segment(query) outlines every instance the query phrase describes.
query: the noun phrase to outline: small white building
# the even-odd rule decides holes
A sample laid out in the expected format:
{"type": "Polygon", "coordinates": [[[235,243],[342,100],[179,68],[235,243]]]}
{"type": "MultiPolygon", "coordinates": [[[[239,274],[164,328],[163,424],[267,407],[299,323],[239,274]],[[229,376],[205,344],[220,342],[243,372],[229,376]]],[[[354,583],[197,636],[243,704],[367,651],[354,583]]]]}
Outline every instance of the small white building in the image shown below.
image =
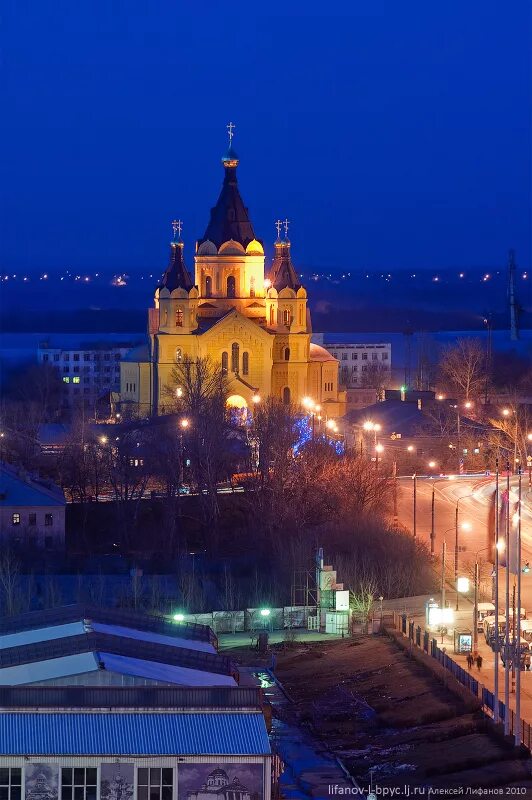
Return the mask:
{"type": "Polygon", "coordinates": [[[25,548],[41,548],[53,550],[63,550],[65,545],[65,512],[66,502],[62,489],[50,481],[33,476],[24,471],[5,464],[0,464],[0,541],[25,548]]]}

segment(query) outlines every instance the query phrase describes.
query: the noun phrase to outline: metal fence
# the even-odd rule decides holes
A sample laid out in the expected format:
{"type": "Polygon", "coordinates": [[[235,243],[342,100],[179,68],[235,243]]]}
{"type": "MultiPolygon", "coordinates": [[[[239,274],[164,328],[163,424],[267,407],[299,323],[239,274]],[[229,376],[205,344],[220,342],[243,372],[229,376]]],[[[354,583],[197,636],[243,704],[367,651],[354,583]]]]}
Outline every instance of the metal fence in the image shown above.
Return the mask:
{"type": "MultiPolygon", "coordinates": [[[[406,613],[395,617],[393,627],[397,629],[415,645],[433,658],[452,674],[455,679],[481,701],[484,713],[490,718],[494,718],[495,702],[494,693],[490,691],[470,673],[459,665],[454,659],[445,652],[444,648],[439,647],[436,639],[430,637],[430,632],[423,629],[412,620],[408,619],[406,613]]],[[[532,752],[532,734],[531,725],[521,718],[520,725],[520,740],[527,749],[532,752]]],[[[509,712],[509,728],[512,735],[516,735],[516,714],[510,707],[509,712]]],[[[501,722],[505,722],[506,708],[504,702],[499,699],[498,706],[498,717],[501,722]]]]}

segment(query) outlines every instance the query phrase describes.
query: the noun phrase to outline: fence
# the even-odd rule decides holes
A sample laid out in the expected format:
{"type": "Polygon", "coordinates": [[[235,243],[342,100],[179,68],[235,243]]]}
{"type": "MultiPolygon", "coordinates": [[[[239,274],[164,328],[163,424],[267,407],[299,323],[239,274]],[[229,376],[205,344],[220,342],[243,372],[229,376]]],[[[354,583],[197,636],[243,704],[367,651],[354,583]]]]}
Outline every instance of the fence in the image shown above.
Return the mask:
{"type": "MultiPolygon", "coordinates": [[[[481,701],[484,714],[490,718],[494,718],[495,702],[494,693],[490,691],[471,674],[457,663],[446,653],[444,649],[439,647],[436,639],[430,637],[430,633],[402,614],[394,617],[393,627],[397,629],[415,645],[433,658],[443,667],[452,674],[455,679],[481,701]]],[[[532,736],[531,725],[521,718],[519,735],[521,742],[532,753],[532,736]]],[[[509,728],[511,735],[516,735],[516,714],[510,707],[509,712],[509,728]]],[[[501,722],[505,722],[506,714],[506,706],[499,698],[498,707],[498,717],[501,722]]]]}

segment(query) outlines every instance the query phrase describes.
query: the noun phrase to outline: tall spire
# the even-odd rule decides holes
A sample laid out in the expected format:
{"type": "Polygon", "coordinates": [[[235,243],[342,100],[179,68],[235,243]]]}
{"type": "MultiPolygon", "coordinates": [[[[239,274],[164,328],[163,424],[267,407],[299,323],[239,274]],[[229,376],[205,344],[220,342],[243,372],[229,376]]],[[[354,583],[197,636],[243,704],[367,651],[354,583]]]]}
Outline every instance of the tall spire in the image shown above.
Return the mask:
{"type": "Polygon", "coordinates": [[[248,210],[245,206],[239,192],[236,171],[239,161],[238,157],[232,145],[235,125],[230,122],[227,127],[229,138],[229,147],[222,159],[222,163],[224,167],[224,179],[221,191],[215,207],[211,209],[210,220],[203,237],[197,242],[200,244],[207,240],[212,241],[218,249],[225,241],[233,240],[239,243],[245,248],[256,237],[249,217],[248,210]]]}
{"type": "Polygon", "coordinates": [[[185,265],[183,252],[184,248],[184,244],[181,240],[182,223],[181,220],[173,220],[172,225],[174,236],[170,246],[170,257],[168,266],[164,274],[159,288],[166,288],[171,292],[178,287],[189,291],[194,285],[191,277],[185,265]],[[178,232],[179,238],[176,242],[176,235],[178,232]]]}
{"type": "Polygon", "coordinates": [[[289,222],[286,218],[283,223],[278,219],[275,224],[277,231],[277,239],[274,244],[275,252],[270,275],[271,285],[278,291],[287,287],[296,291],[301,285],[291,259],[291,247],[288,237],[288,228],[289,222]],[[284,227],[285,233],[285,239],[281,241],[280,236],[281,227],[284,227]]]}

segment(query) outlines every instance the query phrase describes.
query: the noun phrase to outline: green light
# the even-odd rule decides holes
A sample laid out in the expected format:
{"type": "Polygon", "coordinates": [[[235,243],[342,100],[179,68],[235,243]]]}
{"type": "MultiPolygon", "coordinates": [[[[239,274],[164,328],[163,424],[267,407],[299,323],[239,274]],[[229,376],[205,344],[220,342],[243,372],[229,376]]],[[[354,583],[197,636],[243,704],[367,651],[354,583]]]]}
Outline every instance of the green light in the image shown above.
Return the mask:
{"type": "Polygon", "coordinates": [[[177,613],[173,615],[173,617],[174,621],[179,622],[183,622],[184,620],[184,614],[180,613],[177,613]]]}
{"type": "Polygon", "coordinates": [[[400,389],[401,392],[406,392],[407,388],[406,386],[401,386],[400,389]]]}
{"type": "Polygon", "coordinates": [[[271,612],[270,609],[266,608],[260,610],[260,615],[264,617],[269,617],[271,612]]]}

